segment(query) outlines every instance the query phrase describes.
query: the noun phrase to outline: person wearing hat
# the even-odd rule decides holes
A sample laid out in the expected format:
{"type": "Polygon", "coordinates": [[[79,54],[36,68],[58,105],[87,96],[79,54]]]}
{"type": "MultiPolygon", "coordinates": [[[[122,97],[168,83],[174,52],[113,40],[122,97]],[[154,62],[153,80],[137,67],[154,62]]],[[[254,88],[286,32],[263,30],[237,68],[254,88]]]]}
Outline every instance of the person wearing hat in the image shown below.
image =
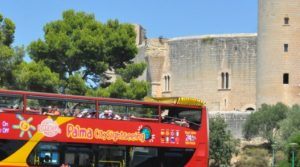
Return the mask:
{"type": "Polygon", "coordinates": [[[85,117],[88,118],[96,118],[96,111],[93,109],[87,109],[88,112],[87,113],[85,117]]]}
{"type": "Polygon", "coordinates": [[[109,115],[110,111],[108,110],[104,110],[99,116],[100,119],[108,119],[109,117],[109,115]]]}

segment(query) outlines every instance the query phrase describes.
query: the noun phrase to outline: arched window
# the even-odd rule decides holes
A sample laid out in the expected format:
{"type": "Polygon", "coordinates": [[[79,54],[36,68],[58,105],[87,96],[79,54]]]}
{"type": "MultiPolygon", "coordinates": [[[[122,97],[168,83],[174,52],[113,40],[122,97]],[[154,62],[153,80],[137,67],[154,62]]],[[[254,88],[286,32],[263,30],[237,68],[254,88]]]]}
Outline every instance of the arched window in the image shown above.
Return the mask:
{"type": "Polygon", "coordinates": [[[164,87],[165,85],[164,91],[167,91],[167,76],[164,76],[164,87]]]}
{"type": "Polygon", "coordinates": [[[221,84],[221,88],[224,89],[225,77],[224,73],[221,73],[221,80],[222,80],[221,84]]]}
{"type": "Polygon", "coordinates": [[[227,73],[226,72],[225,77],[226,82],[225,89],[229,89],[229,73],[227,73]]]}
{"type": "Polygon", "coordinates": [[[168,74],[167,78],[168,82],[168,91],[170,91],[170,76],[168,74]]]}
{"type": "Polygon", "coordinates": [[[165,85],[164,91],[170,91],[170,76],[169,75],[165,75],[164,78],[164,87],[165,85]]]}
{"type": "Polygon", "coordinates": [[[221,75],[221,84],[220,82],[221,86],[221,89],[229,89],[230,88],[229,83],[230,85],[230,77],[228,72],[222,72],[221,75]]]}
{"type": "Polygon", "coordinates": [[[245,110],[247,111],[255,111],[255,109],[251,107],[250,107],[245,110]]]}

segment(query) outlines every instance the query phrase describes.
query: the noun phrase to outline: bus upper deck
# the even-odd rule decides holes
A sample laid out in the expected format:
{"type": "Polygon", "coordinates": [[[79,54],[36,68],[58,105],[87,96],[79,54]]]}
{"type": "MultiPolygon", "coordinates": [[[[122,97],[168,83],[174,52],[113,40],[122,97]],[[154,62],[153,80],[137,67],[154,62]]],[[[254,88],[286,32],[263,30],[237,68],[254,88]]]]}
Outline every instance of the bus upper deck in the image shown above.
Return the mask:
{"type": "Polygon", "coordinates": [[[0,112],[7,112],[29,114],[35,114],[53,116],[59,116],[83,118],[93,118],[106,119],[140,121],[161,122],[180,125],[181,126],[195,128],[199,127],[201,119],[201,110],[203,106],[203,101],[196,101],[191,98],[166,98],[167,103],[157,103],[162,101],[162,99],[147,98],[148,102],[131,100],[106,98],[97,98],[81,96],[75,96],[59,94],[53,94],[32,92],[0,90],[0,112]]]}
{"type": "MultiPolygon", "coordinates": [[[[95,150],[94,147],[104,148],[111,147],[124,147],[125,150],[134,148],[138,150],[145,149],[149,147],[155,148],[156,152],[166,148],[189,149],[193,150],[194,154],[191,154],[191,159],[189,164],[207,164],[208,150],[208,141],[207,114],[202,102],[189,99],[176,99],[176,102],[163,102],[162,99],[153,99],[147,102],[131,100],[67,95],[20,91],[0,90],[0,145],[12,141],[24,141],[23,145],[14,152],[7,153],[8,148],[0,151],[6,152],[7,156],[0,158],[0,165],[6,166],[20,162],[21,166],[25,164],[29,164],[37,166],[41,165],[40,159],[45,158],[46,154],[42,153],[33,154],[34,150],[39,153],[40,147],[44,147],[44,142],[49,143],[54,143],[50,146],[61,149],[68,146],[67,143],[74,144],[83,144],[88,147],[90,151],[95,150]]],[[[129,165],[128,155],[124,153],[124,158],[118,162],[124,166],[140,166],[138,165],[129,165]]],[[[57,157],[54,163],[67,160],[66,155],[57,157]]],[[[104,162],[113,161],[113,159],[99,159],[95,158],[94,162],[104,162]]]]}

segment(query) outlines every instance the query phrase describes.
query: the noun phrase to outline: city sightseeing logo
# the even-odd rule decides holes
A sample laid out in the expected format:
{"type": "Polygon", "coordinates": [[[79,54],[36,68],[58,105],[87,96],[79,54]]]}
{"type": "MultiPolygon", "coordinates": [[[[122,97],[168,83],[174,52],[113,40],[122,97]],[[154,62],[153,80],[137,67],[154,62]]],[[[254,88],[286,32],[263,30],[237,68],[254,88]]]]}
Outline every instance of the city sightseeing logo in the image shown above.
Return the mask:
{"type": "Polygon", "coordinates": [[[148,126],[141,126],[143,125],[139,126],[138,130],[140,133],[145,135],[145,140],[150,142],[154,142],[155,136],[155,134],[152,134],[152,129],[148,126]]]}
{"type": "Polygon", "coordinates": [[[32,136],[32,135],[31,131],[35,131],[36,129],[37,128],[29,123],[32,122],[33,118],[31,117],[26,120],[19,114],[18,115],[17,113],[16,118],[20,120],[19,124],[17,125],[13,125],[12,128],[15,129],[19,129],[21,131],[19,137],[21,138],[23,137],[25,132],[27,132],[28,137],[31,138],[32,136]]]}
{"type": "Polygon", "coordinates": [[[43,120],[38,126],[38,131],[44,135],[44,136],[48,137],[52,137],[56,136],[56,135],[61,133],[61,129],[60,129],[58,124],[56,122],[49,118],[47,118],[43,120]]]}

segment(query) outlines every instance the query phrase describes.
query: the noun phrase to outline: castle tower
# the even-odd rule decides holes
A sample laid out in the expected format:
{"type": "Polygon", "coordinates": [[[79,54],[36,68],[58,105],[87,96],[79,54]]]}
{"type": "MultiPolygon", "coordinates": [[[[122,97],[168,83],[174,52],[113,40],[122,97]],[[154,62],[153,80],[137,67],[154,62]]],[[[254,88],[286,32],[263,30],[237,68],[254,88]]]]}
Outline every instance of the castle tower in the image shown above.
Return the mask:
{"type": "Polygon", "coordinates": [[[258,109],[263,103],[274,104],[278,102],[282,102],[288,105],[300,104],[300,29],[300,0],[258,0],[259,4],[258,26],[257,57],[257,80],[256,93],[257,97],[256,99],[258,109]]]}

